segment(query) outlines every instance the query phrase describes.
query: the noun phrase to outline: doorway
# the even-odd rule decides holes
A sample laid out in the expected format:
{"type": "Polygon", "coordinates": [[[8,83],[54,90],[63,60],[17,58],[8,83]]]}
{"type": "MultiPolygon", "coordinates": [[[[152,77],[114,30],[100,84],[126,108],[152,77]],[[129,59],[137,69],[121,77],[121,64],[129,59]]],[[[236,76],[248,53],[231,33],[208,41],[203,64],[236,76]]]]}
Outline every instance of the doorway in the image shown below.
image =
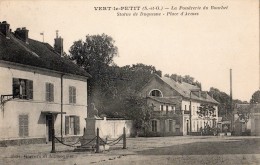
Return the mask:
{"type": "Polygon", "coordinates": [[[189,120],[186,121],[187,134],[188,136],[189,134],[189,120]]]}
{"type": "Polygon", "coordinates": [[[49,142],[47,141],[52,141],[52,115],[46,115],[46,133],[47,137],[46,135],[47,139],[46,141],[49,142]]]}

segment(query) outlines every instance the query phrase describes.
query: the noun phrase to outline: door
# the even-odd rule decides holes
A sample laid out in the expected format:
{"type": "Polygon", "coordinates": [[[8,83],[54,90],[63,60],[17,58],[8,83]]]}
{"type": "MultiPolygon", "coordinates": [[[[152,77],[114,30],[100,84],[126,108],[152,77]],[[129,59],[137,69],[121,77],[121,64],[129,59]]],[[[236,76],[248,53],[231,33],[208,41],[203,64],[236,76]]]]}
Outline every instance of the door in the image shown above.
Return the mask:
{"type": "Polygon", "coordinates": [[[51,141],[52,139],[52,116],[50,115],[46,115],[46,132],[47,136],[45,137],[47,137],[47,141],[51,141]]]}
{"type": "Polygon", "coordinates": [[[187,119],[186,124],[187,135],[189,135],[189,119],[188,121],[187,119]]]}

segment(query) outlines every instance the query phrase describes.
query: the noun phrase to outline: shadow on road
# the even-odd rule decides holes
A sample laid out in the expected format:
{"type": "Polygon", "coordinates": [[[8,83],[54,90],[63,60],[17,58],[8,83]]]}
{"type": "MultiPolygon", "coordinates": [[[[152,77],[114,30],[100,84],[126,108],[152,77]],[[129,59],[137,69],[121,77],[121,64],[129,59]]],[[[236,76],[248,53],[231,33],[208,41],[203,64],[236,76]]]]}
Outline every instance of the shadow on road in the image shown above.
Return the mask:
{"type": "Polygon", "coordinates": [[[137,154],[142,155],[210,155],[217,154],[215,155],[232,154],[260,154],[260,139],[258,138],[253,138],[251,139],[243,139],[235,141],[227,141],[205,142],[197,142],[186,144],[177,145],[165,147],[161,147],[147,150],[137,151],[137,154]]]}

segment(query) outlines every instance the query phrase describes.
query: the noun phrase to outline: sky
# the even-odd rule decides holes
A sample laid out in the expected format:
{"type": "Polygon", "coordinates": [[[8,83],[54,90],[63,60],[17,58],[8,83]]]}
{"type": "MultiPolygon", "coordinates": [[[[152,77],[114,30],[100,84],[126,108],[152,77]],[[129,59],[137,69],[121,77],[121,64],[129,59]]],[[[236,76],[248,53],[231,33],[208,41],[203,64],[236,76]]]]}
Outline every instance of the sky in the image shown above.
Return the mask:
{"type": "Polygon", "coordinates": [[[44,32],[44,41],[53,46],[56,34],[56,30],[59,30],[59,34],[64,40],[64,49],[67,54],[72,43],[80,39],[84,40],[87,34],[92,35],[105,33],[113,38],[119,51],[119,56],[114,59],[115,63],[120,66],[142,63],[148,65],[153,65],[164,74],[169,74],[190,75],[203,84],[201,89],[206,90],[214,87],[229,94],[230,90],[230,69],[232,69],[233,93],[233,98],[249,101],[253,93],[259,89],[259,57],[259,0],[175,0],[164,1],[160,0],[154,1],[139,0],[139,1],[122,0],[76,1],[55,0],[51,1],[29,0],[25,1],[11,0],[0,0],[0,22],[7,21],[14,32],[16,28],[25,27],[29,30],[29,37],[36,40],[43,41],[43,37],[40,33],[44,32]],[[95,7],[108,7],[117,8],[139,6],[141,10],[95,10],[95,7]],[[161,16],[143,16],[143,13],[161,13],[161,16]],[[131,16],[116,16],[119,14],[131,13],[131,16]],[[198,15],[188,16],[184,14],[187,13],[198,13],[198,15]],[[178,16],[171,15],[167,12],[178,13],[178,16]],[[220,7],[220,9],[211,9],[211,6],[220,7]],[[198,10],[190,7],[202,7],[198,10]],[[132,16],[135,11],[139,16],[132,16]],[[179,10],[181,5],[184,10],[179,10]],[[150,10],[145,10],[146,6],[150,10]],[[207,10],[202,9],[206,6],[207,10]],[[158,8],[163,10],[154,10],[158,8]],[[183,12],[184,15],[179,15],[183,12]]]}

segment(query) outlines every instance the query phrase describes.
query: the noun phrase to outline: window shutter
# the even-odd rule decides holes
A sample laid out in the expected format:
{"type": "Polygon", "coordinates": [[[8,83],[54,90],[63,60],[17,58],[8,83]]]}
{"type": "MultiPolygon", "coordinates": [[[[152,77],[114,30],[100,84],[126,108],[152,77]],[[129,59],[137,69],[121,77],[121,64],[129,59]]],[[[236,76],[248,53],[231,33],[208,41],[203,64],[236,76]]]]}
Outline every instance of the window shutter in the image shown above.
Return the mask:
{"type": "Polygon", "coordinates": [[[29,136],[28,123],[29,122],[28,119],[28,115],[19,115],[19,136],[22,137],[29,136]]]}
{"type": "Polygon", "coordinates": [[[69,103],[72,103],[72,87],[69,87],[69,103]]]}
{"type": "Polygon", "coordinates": [[[15,98],[19,98],[20,92],[20,88],[19,79],[17,78],[13,78],[13,97],[15,98]]]}
{"type": "Polygon", "coordinates": [[[19,136],[22,137],[23,135],[23,116],[21,115],[19,115],[19,136]]]}
{"type": "Polygon", "coordinates": [[[50,101],[54,101],[54,85],[50,83],[50,90],[49,88],[50,92],[50,101]]]}
{"type": "Polygon", "coordinates": [[[24,115],[24,136],[28,136],[29,135],[28,124],[28,115],[24,115]]]}
{"type": "Polygon", "coordinates": [[[26,82],[26,93],[27,99],[33,99],[33,81],[29,80],[26,82]]]}
{"type": "Polygon", "coordinates": [[[80,120],[79,116],[75,116],[74,119],[74,123],[75,121],[74,126],[74,134],[76,135],[80,134],[80,120]]]}
{"type": "Polygon", "coordinates": [[[65,116],[65,135],[69,134],[69,116],[65,116]]]}
{"type": "Polygon", "coordinates": [[[49,101],[49,85],[50,84],[46,83],[46,101],[49,101]]]}
{"type": "Polygon", "coordinates": [[[29,80],[26,80],[25,83],[25,98],[28,99],[30,98],[29,85],[29,80]]]}
{"type": "Polygon", "coordinates": [[[73,103],[76,103],[76,88],[74,86],[73,91],[73,103]]]}

